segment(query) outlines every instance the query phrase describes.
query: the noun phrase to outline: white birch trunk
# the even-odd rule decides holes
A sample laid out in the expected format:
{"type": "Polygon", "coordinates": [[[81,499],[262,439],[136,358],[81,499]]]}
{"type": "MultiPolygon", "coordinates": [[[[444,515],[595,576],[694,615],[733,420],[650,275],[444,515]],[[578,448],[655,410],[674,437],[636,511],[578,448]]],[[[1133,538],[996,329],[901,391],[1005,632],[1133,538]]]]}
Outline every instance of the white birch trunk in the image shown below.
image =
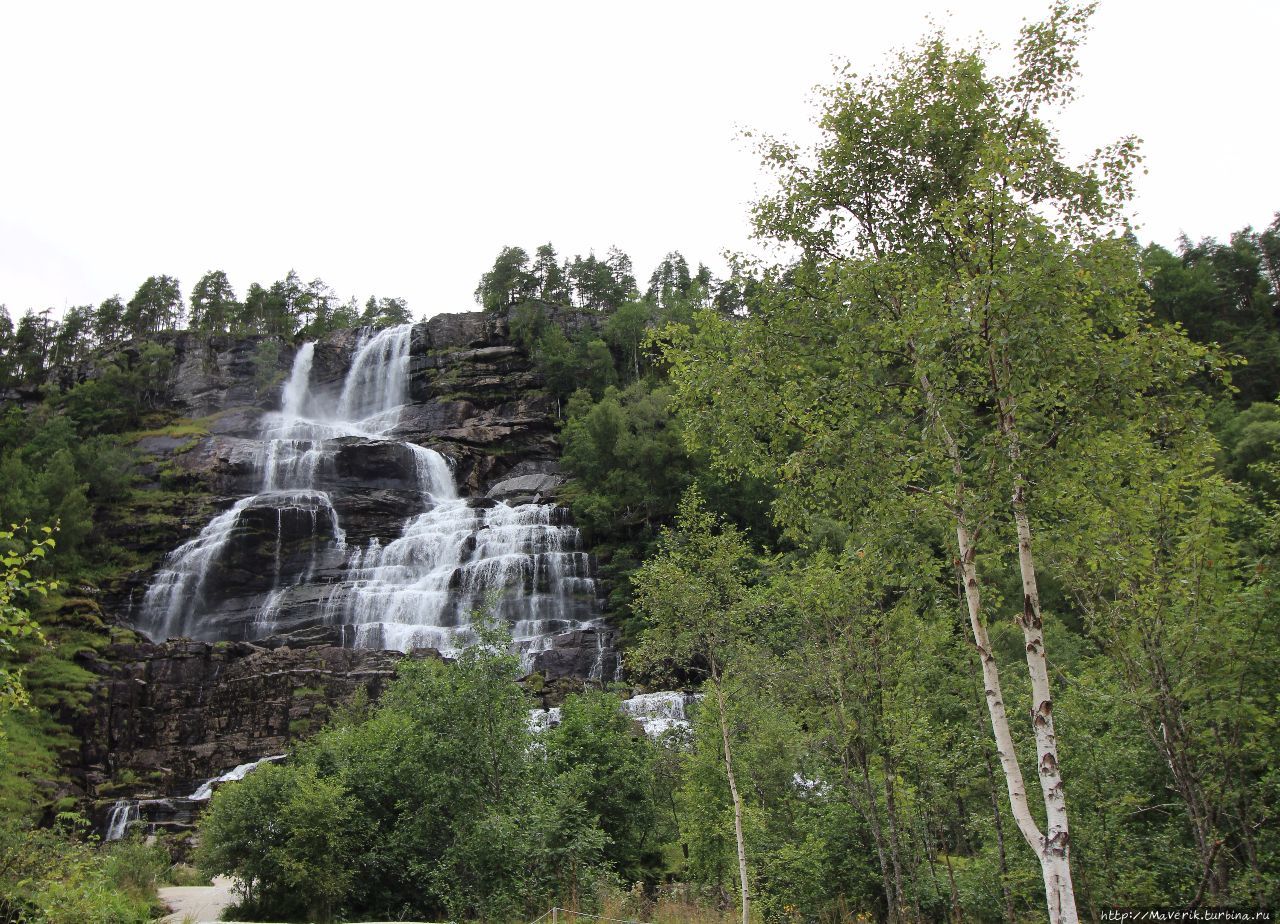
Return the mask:
{"type": "Polygon", "coordinates": [[[957,526],[957,537],[969,619],[983,675],[985,697],[996,745],[997,756],[1005,779],[1012,813],[1020,832],[1039,857],[1042,836],[1030,811],[1024,780],[1018,760],[1002,692],[998,668],[981,612],[981,599],[976,567],[976,550],[962,516],[957,526]]]}
{"type": "MultiPolygon", "coordinates": [[[[1023,611],[1018,620],[1024,635],[1026,661],[1031,682],[1033,703],[1031,716],[1037,751],[1037,767],[1046,815],[1046,831],[1040,840],[1039,849],[1050,920],[1056,924],[1076,924],[1078,917],[1069,862],[1070,839],[1064,787],[1058,754],[1052,711],[1052,701],[1043,636],[1043,627],[1029,520],[1026,510],[1024,481],[1019,474],[1015,480],[1013,504],[1018,540],[1018,554],[1024,597],[1023,611]]],[[[1016,460],[1016,442],[1011,450],[1016,460]]]]}
{"type": "Polygon", "coordinates": [[[717,703],[717,709],[722,738],[725,767],[734,810],[735,836],[739,870],[742,924],[750,924],[750,909],[749,886],[744,834],[743,804],[737,786],[732,763],[730,740],[724,701],[716,666],[713,659],[712,666],[712,684],[717,703]]]}
{"type": "MultiPolygon", "coordinates": [[[[1033,704],[1031,716],[1037,748],[1038,771],[1048,822],[1048,834],[1042,833],[1030,811],[1025,783],[1018,760],[1000,685],[999,671],[982,616],[982,604],[976,564],[976,549],[964,507],[964,470],[959,446],[943,418],[928,376],[917,367],[933,424],[937,428],[957,479],[954,515],[967,608],[984,679],[984,690],[1000,763],[1006,782],[1011,810],[1017,826],[1041,864],[1050,924],[1079,924],[1069,864],[1069,839],[1065,799],[1052,723],[1052,707],[1029,526],[1021,476],[1017,475],[1014,508],[1018,534],[1019,562],[1024,591],[1024,612],[1019,621],[1023,627],[1028,669],[1031,676],[1033,704]]],[[[1017,470],[1018,447],[1012,421],[1001,404],[1001,429],[1010,440],[1009,456],[1017,470]]]]}

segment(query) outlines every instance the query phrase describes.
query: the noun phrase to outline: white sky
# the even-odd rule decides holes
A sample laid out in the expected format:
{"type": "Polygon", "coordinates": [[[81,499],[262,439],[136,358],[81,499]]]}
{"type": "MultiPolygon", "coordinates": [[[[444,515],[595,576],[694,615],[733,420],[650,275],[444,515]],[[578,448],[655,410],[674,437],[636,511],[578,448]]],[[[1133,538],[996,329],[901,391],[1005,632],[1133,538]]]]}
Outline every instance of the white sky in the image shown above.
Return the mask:
{"type": "MultiPolygon", "coordinates": [[[[553,242],[562,256],[617,245],[632,255],[641,283],[668,249],[721,270],[723,249],[747,249],[747,204],[764,187],[756,158],[736,132],[745,126],[805,140],[810,133],[810,88],[829,79],[834,55],[866,71],[925,31],[931,13],[954,34],[1010,42],[1022,17],[1043,15],[1045,3],[955,0],[723,2],[328,3],[71,3],[0,1],[0,300],[15,316],[27,308],[95,303],[116,292],[127,298],[151,273],[177,275],[185,292],[206,269],[225,269],[241,295],[252,280],[268,285],[294,267],[305,280],[320,275],[342,296],[405,296],[416,316],[471,309],[474,285],[502,245],[553,242]]],[[[1082,59],[1081,97],[1059,122],[1068,146],[1081,155],[1127,132],[1143,137],[1147,168],[1136,207],[1142,237],[1172,244],[1178,233],[1223,237],[1246,224],[1265,225],[1280,206],[1274,43],[1280,31],[1280,5],[1268,0],[1104,0],[1082,59]]]]}

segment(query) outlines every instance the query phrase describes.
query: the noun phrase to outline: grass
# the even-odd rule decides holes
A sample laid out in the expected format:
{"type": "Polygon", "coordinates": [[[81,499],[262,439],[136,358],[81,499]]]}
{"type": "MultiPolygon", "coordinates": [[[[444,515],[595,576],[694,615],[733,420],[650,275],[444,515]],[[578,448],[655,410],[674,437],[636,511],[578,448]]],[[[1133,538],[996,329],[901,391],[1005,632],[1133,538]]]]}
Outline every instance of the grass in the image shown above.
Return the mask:
{"type": "Polygon", "coordinates": [[[191,437],[196,439],[209,435],[209,425],[216,416],[194,419],[180,418],[166,425],[150,429],[131,432],[124,437],[125,442],[137,442],[145,438],[154,437],[169,437],[174,438],[191,437]]]}
{"type": "Polygon", "coordinates": [[[187,887],[211,886],[212,882],[212,877],[187,864],[179,863],[169,867],[163,877],[163,884],[168,886],[187,887]]]}
{"type": "Polygon", "coordinates": [[[606,885],[597,890],[597,899],[600,916],[617,920],[645,922],[649,924],[739,924],[740,915],[731,898],[727,901],[712,901],[710,895],[702,894],[693,887],[680,883],[666,884],[659,887],[656,896],[648,896],[638,882],[632,889],[626,890],[606,885]]]}

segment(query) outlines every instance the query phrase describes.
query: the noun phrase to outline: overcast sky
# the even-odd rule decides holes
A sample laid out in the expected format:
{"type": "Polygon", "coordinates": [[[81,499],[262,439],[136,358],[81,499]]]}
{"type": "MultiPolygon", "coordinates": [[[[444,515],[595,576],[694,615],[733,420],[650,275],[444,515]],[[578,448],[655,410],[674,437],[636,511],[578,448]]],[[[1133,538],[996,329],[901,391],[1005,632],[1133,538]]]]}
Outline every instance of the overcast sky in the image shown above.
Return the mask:
{"type": "MultiPolygon", "coordinates": [[[[11,309],[95,303],[116,292],[127,298],[149,274],[174,274],[186,291],[205,270],[224,269],[241,294],[252,280],[268,284],[294,268],[305,280],[321,276],[343,296],[405,296],[416,316],[471,309],[474,285],[502,245],[553,242],[562,255],[617,245],[632,255],[641,281],[672,248],[721,270],[721,251],[748,249],[746,208],[765,182],[740,127],[810,138],[811,87],[830,79],[833,56],[866,71],[923,33],[932,14],[954,35],[1010,43],[1023,16],[1039,17],[1046,4],[1003,0],[790,2],[500,3],[69,3],[0,1],[0,302],[11,309]]],[[[1172,243],[1179,234],[1224,236],[1246,224],[1265,225],[1280,206],[1274,44],[1280,29],[1280,3],[1242,0],[1103,0],[1082,62],[1081,94],[1059,123],[1069,148],[1082,155],[1125,133],[1143,137],[1148,174],[1140,180],[1136,214],[1143,238],[1172,243]]]]}

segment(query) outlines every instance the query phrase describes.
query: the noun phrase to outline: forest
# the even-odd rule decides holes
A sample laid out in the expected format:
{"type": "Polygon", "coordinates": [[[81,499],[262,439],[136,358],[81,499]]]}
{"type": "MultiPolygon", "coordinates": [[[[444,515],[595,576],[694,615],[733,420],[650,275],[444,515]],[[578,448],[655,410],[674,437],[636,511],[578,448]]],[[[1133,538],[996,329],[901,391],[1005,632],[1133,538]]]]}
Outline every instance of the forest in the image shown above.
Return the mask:
{"type": "Polygon", "coordinates": [[[553,245],[504,247],[476,285],[475,300],[531,359],[558,411],[567,503],[596,559],[622,639],[627,683],[569,695],[557,726],[532,728],[528,684],[498,622],[454,663],[404,660],[387,694],[351,703],[293,755],[219,791],[201,822],[196,874],[136,839],[98,847],[78,806],[57,785],[67,712],[83,704],[91,680],[76,656],[128,631],[96,607],[93,589],[142,564],[130,547],[101,541],[101,526],[137,495],[133,443],[164,415],[153,386],[168,373],[176,331],[253,339],[266,370],[283,346],[352,326],[392,327],[413,319],[403,299],[347,300],[294,274],[238,298],[223,272],[206,273],[184,298],[177,279],[151,276],[129,301],[0,317],[0,564],[0,921],[149,921],[165,876],[231,874],[241,881],[239,920],[532,920],[553,905],[633,922],[1097,921],[1113,907],[1270,908],[1280,904],[1280,606],[1280,224],[1166,246],[1143,242],[1128,221],[1140,147],[1122,138],[1081,166],[1068,163],[1051,117],[1070,98],[1092,7],[1058,2],[1045,20],[1024,25],[1009,73],[997,73],[984,53],[931,33],[868,76],[842,72],[819,94],[814,147],[754,137],[773,187],[751,210],[754,233],[777,261],[737,256],[726,279],[672,251],[644,282],[621,250],[562,259],[553,245]],[[631,691],[678,689],[701,694],[690,725],[651,739],[619,711],[631,691]],[[571,333],[554,319],[565,309],[591,317],[571,333]]]}

